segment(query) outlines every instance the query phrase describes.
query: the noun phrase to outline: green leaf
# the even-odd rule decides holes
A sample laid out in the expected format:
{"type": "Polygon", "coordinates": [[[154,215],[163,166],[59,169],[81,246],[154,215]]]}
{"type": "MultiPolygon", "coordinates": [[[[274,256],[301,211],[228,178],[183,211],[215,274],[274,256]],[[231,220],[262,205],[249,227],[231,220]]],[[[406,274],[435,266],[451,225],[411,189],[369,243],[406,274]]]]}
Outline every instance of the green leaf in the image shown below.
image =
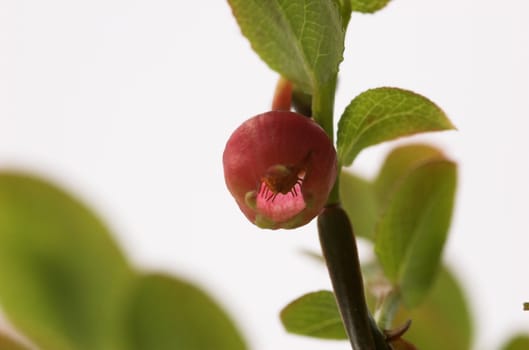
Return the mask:
{"type": "Polygon", "coordinates": [[[423,164],[431,161],[445,158],[442,152],[438,149],[425,144],[411,144],[394,148],[386,158],[380,171],[373,184],[378,206],[383,209],[387,204],[393,193],[395,188],[408,174],[419,166],[423,164]]]}
{"type": "Polygon", "coordinates": [[[0,332],[0,349],[3,350],[28,350],[28,348],[22,345],[17,341],[16,341],[10,337],[6,334],[0,332]]]}
{"type": "Polygon", "coordinates": [[[95,215],[81,203],[55,186],[36,178],[21,174],[2,172],[0,176],[0,297],[2,309],[13,325],[41,348],[57,350],[68,349],[87,350],[116,348],[114,327],[124,285],[129,279],[132,273],[123,256],[111,238],[107,229],[95,215]]]}
{"type": "Polygon", "coordinates": [[[340,197],[342,200],[342,206],[346,211],[353,225],[354,232],[356,236],[367,238],[373,240],[375,225],[379,215],[377,203],[372,184],[368,181],[347,171],[343,170],[340,177],[340,197]]]}
{"type": "Polygon", "coordinates": [[[431,146],[423,144],[412,144],[395,148],[387,157],[377,177],[373,183],[346,170],[342,170],[340,178],[340,197],[342,200],[342,205],[348,214],[354,226],[355,235],[357,236],[374,240],[375,226],[385,207],[390,199],[394,189],[407,174],[415,168],[423,163],[438,159],[444,159],[443,153],[439,150],[431,146]]]}
{"type": "Polygon", "coordinates": [[[380,10],[386,6],[389,2],[391,0],[350,0],[351,4],[352,11],[354,11],[364,13],[373,13],[380,10]]]}
{"type": "Polygon", "coordinates": [[[442,250],[448,233],[453,206],[456,184],[456,164],[443,158],[422,164],[409,173],[395,188],[390,200],[376,228],[375,250],[384,271],[389,279],[400,287],[404,303],[410,307],[417,305],[424,297],[433,282],[440,263],[442,250]]]}
{"type": "Polygon", "coordinates": [[[230,319],[218,305],[207,295],[199,289],[187,283],[165,275],[153,274],[140,277],[131,293],[125,321],[128,350],[172,350],[176,349],[197,350],[244,350],[246,347],[243,340],[230,319]]]}
{"type": "MultiPolygon", "coordinates": [[[[404,335],[405,339],[416,345],[418,349],[439,350],[446,350],[448,338],[451,350],[471,350],[473,335],[473,325],[472,318],[466,298],[457,280],[447,268],[441,268],[431,291],[420,306],[410,311],[404,308],[399,311],[393,325],[398,326],[405,323],[407,319],[412,319],[412,324],[408,332],[404,335]]],[[[529,349],[528,346],[522,349],[529,349]]]]}
{"type": "Polygon", "coordinates": [[[344,40],[344,32],[338,6],[335,0],[228,0],[234,15],[243,33],[248,39],[253,49],[269,67],[292,82],[305,93],[311,94],[319,87],[337,75],[339,63],[343,60],[344,40]]]}
{"type": "MultiPolygon", "coordinates": [[[[280,314],[281,320],[286,330],[291,333],[295,334],[323,339],[344,340],[348,340],[335,299],[333,292],[327,291],[319,291],[307,294],[297,299],[285,307],[280,314]]],[[[369,326],[373,336],[376,349],[388,349],[384,336],[378,329],[370,315],[369,317],[369,326]]]]}
{"type": "Polygon", "coordinates": [[[346,335],[333,293],[329,291],[319,291],[306,294],[295,300],[288,305],[281,311],[280,318],[286,330],[291,333],[307,336],[328,339],[348,339],[346,335]]]}
{"type": "MultiPolygon", "coordinates": [[[[362,278],[363,276],[366,303],[368,307],[368,310],[374,313],[377,300],[375,296],[371,292],[371,290],[375,290],[380,288],[381,281],[383,281],[384,277],[383,272],[381,268],[376,260],[372,260],[361,264],[361,268],[362,278]]],[[[314,252],[309,250],[302,250],[301,253],[307,257],[318,263],[325,265],[325,260],[323,256],[319,253],[314,252]]]]}
{"type": "Polygon", "coordinates": [[[510,339],[501,349],[502,350],[525,350],[529,349],[529,335],[524,334],[520,334],[510,339]]]}
{"type": "Polygon", "coordinates": [[[334,0],[338,5],[340,12],[340,13],[342,20],[342,25],[345,31],[347,28],[348,24],[350,20],[352,10],[351,5],[351,0],[334,0]]]}
{"type": "Polygon", "coordinates": [[[383,87],[369,90],[354,98],[344,112],[339,122],[337,146],[339,159],[343,165],[350,165],[358,154],[365,148],[382,142],[422,132],[446,130],[455,128],[441,109],[425,97],[403,89],[383,87]]]}

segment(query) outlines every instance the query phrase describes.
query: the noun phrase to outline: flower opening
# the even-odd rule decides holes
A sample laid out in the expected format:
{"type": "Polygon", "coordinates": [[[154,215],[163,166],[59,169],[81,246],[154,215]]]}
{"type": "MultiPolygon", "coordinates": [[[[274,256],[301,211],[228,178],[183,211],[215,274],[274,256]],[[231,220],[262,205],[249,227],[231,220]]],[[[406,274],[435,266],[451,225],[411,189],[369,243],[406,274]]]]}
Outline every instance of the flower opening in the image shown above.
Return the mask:
{"type": "Polygon", "coordinates": [[[284,111],[272,111],[249,119],[238,128],[229,139],[225,149],[223,159],[226,184],[243,212],[249,220],[261,227],[274,229],[281,228],[294,228],[305,224],[312,220],[323,208],[336,177],[336,154],[332,143],[323,130],[312,120],[296,113],[284,111]]]}
{"type": "Polygon", "coordinates": [[[257,194],[256,203],[256,209],[274,221],[279,222],[285,221],[301,212],[306,206],[302,192],[302,185],[305,174],[305,170],[300,168],[300,166],[291,166],[275,165],[270,168],[262,178],[257,194]]]}

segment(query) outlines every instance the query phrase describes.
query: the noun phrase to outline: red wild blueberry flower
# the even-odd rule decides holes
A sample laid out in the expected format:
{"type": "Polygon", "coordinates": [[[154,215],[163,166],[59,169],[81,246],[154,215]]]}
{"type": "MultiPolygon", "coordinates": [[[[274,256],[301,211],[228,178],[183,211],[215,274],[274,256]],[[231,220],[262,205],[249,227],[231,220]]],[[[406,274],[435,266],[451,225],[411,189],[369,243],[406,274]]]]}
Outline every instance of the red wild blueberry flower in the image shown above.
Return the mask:
{"type": "Polygon", "coordinates": [[[297,113],[286,111],[272,111],[250,118],[234,131],[227,143],[223,156],[224,173],[227,186],[242,211],[250,221],[261,227],[273,229],[284,228],[294,228],[308,223],[321,211],[334,184],[337,170],[336,153],[332,143],[321,127],[312,120],[297,113]]]}

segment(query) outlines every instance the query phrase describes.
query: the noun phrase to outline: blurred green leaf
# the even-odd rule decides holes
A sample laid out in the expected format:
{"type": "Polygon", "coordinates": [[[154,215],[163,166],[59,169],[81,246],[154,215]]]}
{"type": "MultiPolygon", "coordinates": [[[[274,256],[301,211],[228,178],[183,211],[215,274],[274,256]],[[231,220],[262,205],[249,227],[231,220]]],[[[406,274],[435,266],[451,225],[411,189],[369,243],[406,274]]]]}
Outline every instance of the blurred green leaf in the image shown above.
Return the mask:
{"type": "Polygon", "coordinates": [[[340,196],[342,200],[342,205],[348,214],[354,226],[355,235],[374,240],[375,225],[392,195],[395,188],[405,176],[420,164],[437,159],[444,159],[443,153],[439,150],[431,146],[423,144],[412,144],[395,148],[387,157],[377,177],[374,182],[369,181],[346,170],[342,170],[340,178],[340,196]]]}
{"type": "Polygon", "coordinates": [[[396,88],[383,87],[369,90],[354,98],[344,112],[338,124],[338,134],[337,145],[339,160],[346,166],[351,164],[360,151],[369,146],[401,137],[423,132],[445,130],[454,128],[442,110],[426,98],[413,92],[396,88]]]}
{"type": "Polygon", "coordinates": [[[307,249],[303,249],[299,252],[306,257],[311,259],[315,262],[316,262],[323,265],[321,266],[325,266],[325,260],[323,256],[322,257],[321,252],[317,252],[307,249]]]}
{"type": "Polygon", "coordinates": [[[295,300],[289,304],[281,311],[280,316],[282,323],[287,331],[295,334],[320,338],[329,339],[338,339],[345,340],[347,338],[333,292],[327,291],[319,291],[306,294],[295,300]]]}
{"type": "Polygon", "coordinates": [[[2,172],[0,176],[0,296],[2,309],[13,325],[41,348],[51,350],[74,349],[79,350],[116,349],[114,327],[123,290],[132,273],[123,256],[111,238],[107,229],[95,215],[78,201],[51,184],[26,175],[2,172]]]}
{"type": "Polygon", "coordinates": [[[344,40],[344,32],[338,6],[335,0],[228,0],[234,15],[243,33],[248,39],[255,52],[274,70],[291,81],[305,93],[312,94],[315,90],[337,74],[339,63],[343,60],[344,40]]]}
{"type": "Polygon", "coordinates": [[[441,268],[431,291],[420,306],[412,310],[401,308],[394,321],[395,326],[404,324],[408,319],[412,319],[412,325],[404,337],[412,343],[419,349],[436,350],[446,350],[449,339],[450,350],[471,350],[473,335],[473,326],[472,317],[464,294],[457,280],[447,268],[441,268]]]}
{"type": "Polygon", "coordinates": [[[453,208],[456,184],[456,164],[444,159],[438,159],[420,165],[408,174],[394,191],[376,229],[375,251],[387,277],[400,288],[404,303],[409,307],[417,305],[428,291],[436,275],[440,262],[443,248],[447,235],[453,208]]]}
{"type": "Polygon", "coordinates": [[[502,350],[525,350],[529,349],[529,335],[525,334],[521,334],[511,338],[506,344],[505,343],[501,349],[502,350]]]}
{"type": "Polygon", "coordinates": [[[380,290],[387,290],[390,286],[390,285],[385,277],[381,267],[377,260],[373,259],[374,260],[363,262],[361,268],[364,282],[364,286],[366,302],[370,311],[373,316],[379,303],[380,290]]]}
{"type": "Polygon", "coordinates": [[[373,240],[375,225],[379,215],[377,203],[372,184],[368,181],[345,170],[343,170],[340,177],[340,197],[342,200],[342,206],[346,211],[353,225],[354,232],[356,236],[367,238],[373,240]]]}
{"type": "Polygon", "coordinates": [[[16,341],[10,337],[6,334],[0,332],[0,350],[28,350],[28,348],[22,345],[17,341],[16,341]]]}
{"type": "Polygon", "coordinates": [[[199,289],[185,282],[165,275],[153,274],[139,277],[131,293],[125,320],[126,335],[128,344],[127,350],[172,350],[176,349],[197,350],[242,350],[246,349],[243,339],[230,319],[218,305],[207,295],[199,289]]]}
{"type": "Polygon", "coordinates": [[[349,0],[351,3],[352,12],[353,11],[364,13],[373,13],[382,9],[383,8],[388,4],[390,0],[349,0]]]}
{"type": "Polygon", "coordinates": [[[382,209],[386,206],[395,189],[400,183],[409,173],[422,164],[431,161],[445,158],[442,152],[436,148],[425,144],[412,144],[394,148],[384,161],[383,165],[373,185],[378,204],[382,209]]]}

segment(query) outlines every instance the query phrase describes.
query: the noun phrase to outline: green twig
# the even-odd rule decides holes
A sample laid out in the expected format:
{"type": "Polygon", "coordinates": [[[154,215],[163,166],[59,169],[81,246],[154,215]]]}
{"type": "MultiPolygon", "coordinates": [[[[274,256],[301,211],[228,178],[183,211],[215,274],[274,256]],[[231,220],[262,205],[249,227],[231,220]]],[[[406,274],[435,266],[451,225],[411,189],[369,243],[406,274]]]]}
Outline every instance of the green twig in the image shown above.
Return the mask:
{"type": "Polygon", "coordinates": [[[375,319],[377,324],[380,329],[384,330],[388,330],[392,328],[392,323],[396,313],[400,305],[401,300],[401,296],[398,290],[394,289],[384,296],[383,300],[379,307],[375,313],[375,319]]]}
{"type": "Polygon", "coordinates": [[[329,79],[326,83],[316,87],[312,99],[312,117],[325,131],[331,140],[332,142],[334,139],[333,114],[334,110],[334,105],[335,93],[337,77],[336,74],[333,78],[329,79]]]}
{"type": "MultiPolygon", "coordinates": [[[[324,84],[316,87],[312,99],[312,117],[325,131],[332,142],[334,139],[334,125],[333,120],[335,95],[337,79],[337,75],[335,75],[324,84]]],[[[328,198],[327,205],[335,205],[340,203],[339,190],[339,178],[341,166],[339,163],[337,166],[337,175],[335,183],[328,198]]]]}

